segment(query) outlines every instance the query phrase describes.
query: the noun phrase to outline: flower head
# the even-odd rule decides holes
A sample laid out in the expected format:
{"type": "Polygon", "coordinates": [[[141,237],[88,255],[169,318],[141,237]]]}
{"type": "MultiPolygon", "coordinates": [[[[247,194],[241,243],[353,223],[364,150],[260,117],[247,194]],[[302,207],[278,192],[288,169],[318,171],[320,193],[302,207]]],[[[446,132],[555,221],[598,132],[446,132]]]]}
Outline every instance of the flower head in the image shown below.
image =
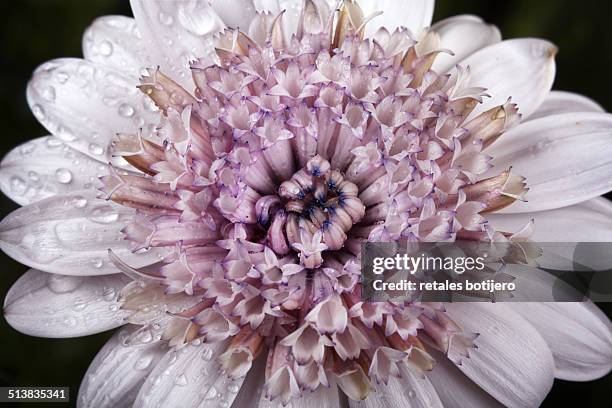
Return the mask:
{"type": "MultiPolygon", "coordinates": [[[[86,59],[49,62],[37,71],[28,91],[34,114],[56,136],[29,143],[3,161],[2,188],[24,206],[0,223],[2,250],[31,267],[62,275],[26,274],[7,296],[7,318],[14,327],[35,335],[80,335],[129,323],[97,357],[81,389],[81,406],[100,406],[135,394],[137,406],[214,404],[251,406],[254,394],[284,405],[297,398],[338,404],[338,388],[350,398],[400,406],[403,397],[393,395],[400,388],[427,407],[451,404],[447,389],[459,389],[467,407],[475,398],[522,406],[538,405],[551,385],[554,367],[575,361],[556,348],[555,340],[534,328],[545,313],[564,315],[566,306],[538,306],[535,316],[500,305],[451,305],[403,302],[361,303],[359,272],[361,243],[371,241],[414,242],[471,239],[483,241],[518,239],[527,220],[495,216],[501,209],[548,210],[597,196],[609,187],[598,178],[576,199],[545,196],[564,184],[536,176],[533,204],[524,202],[528,189],[520,171],[535,173],[522,157],[535,148],[528,136],[544,132],[552,145],[581,131],[557,130],[546,104],[553,110],[597,110],[592,103],[571,95],[549,94],[554,72],[554,45],[540,40],[500,41],[497,30],[472,17],[458,17],[428,28],[434,2],[414,1],[405,9],[396,2],[344,0],[335,8],[323,0],[305,0],[299,12],[281,9],[277,1],[133,2],[135,20],[111,17],[96,22],[86,36],[86,59]],[[22,315],[29,308],[28,295],[39,290],[50,297],[68,323],[56,332],[22,315]],[[33,165],[37,156],[74,161],[74,169],[57,168],[49,189],[35,188],[16,172],[33,165]],[[96,317],[66,311],[64,302],[83,295],[101,312],[96,317]],[[95,379],[112,371],[129,372],[114,392],[95,379]],[[460,386],[464,374],[485,391],[460,386]],[[20,153],[27,164],[11,164],[20,153]],[[572,103],[554,105],[563,96],[572,103]],[[91,191],[99,175],[98,195],[91,191]],[[521,76],[516,88],[510,74],[521,76]],[[513,383],[512,391],[498,386],[513,383]]],[[[605,362],[593,371],[604,375],[612,365],[610,323],[582,304],[571,311],[594,320],[579,330],[599,330],[605,362]]],[[[592,130],[611,125],[604,113],[573,113],[587,117],[592,130]]],[[[559,376],[571,378],[573,371],[566,367],[559,376]]]]}

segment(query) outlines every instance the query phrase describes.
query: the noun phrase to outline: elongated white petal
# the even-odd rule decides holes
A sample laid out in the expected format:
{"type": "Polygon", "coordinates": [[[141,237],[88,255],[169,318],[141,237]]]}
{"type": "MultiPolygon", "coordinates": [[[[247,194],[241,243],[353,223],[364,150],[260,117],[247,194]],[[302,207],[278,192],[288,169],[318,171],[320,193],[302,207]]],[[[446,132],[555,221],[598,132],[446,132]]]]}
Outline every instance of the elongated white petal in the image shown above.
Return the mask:
{"type": "Polygon", "coordinates": [[[73,148],[107,164],[111,159],[107,147],[117,133],[135,133],[146,124],[157,124],[159,114],[153,111],[154,107],[145,95],[136,88],[137,83],[131,78],[109,67],[79,59],[56,59],[48,62],[38,67],[27,87],[27,100],[34,115],[51,133],[73,148]]]}
{"type": "Polygon", "coordinates": [[[477,349],[470,350],[469,355],[458,368],[477,384],[503,404],[509,407],[532,407],[539,406],[551,388],[554,377],[554,364],[551,352],[546,343],[535,329],[519,315],[503,304],[475,303],[450,303],[445,305],[449,315],[465,332],[481,334],[476,341],[477,349]]]}
{"type": "Polygon", "coordinates": [[[82,43],[84,59],[121,71],[135,80],[139,77],[141,68],[153,65],[145,49],[144,44],[133,18],[122,16],[104,16],[96,19],[84,33],[82,43]]]}
{"type": "Polygon", "coordinates": [[[123,324],[127,313],[120,311],[116,296],[129,280],[121,275],[90,277],[80,277],[50,274],[36,270],[29,270],[16,281],[7,294],[4,305],[5,318],[12,327],[23,333],[34,336],[54,338],[78,337],[110,330],[123,324]]]}
{"type": "Polygon", "coordinates": [[[503,41],[480,50],[458,63],[462,65],[471,67],[471,75],[470,86],[486,87],[491,98],[487,99],[474,110],[473,115],[483,112],[495,106],[503,105],[511,96],[513,102],[518,104],[519,111],[522,115],[527,116],[540,106],[551,89],[555,74],[555,63],[554,59],[557,49],[553,44],[545,40],[524,38],[503,41]]]}
{"type": "Polygon", "coordinates": [[[234,28],[239,28],[244,32],[248,31],[249,26],[256,14],[255,4],[253,0],[212,0],[210,2],[211,6],[218,16],[219,16],[226,26],[234,28]]]}
{"type": "Polygon", "coordinates": [[[224,343],[215,343],[213,344],[190,344],[180,349],[171,349],[161,360],[144,383],[134,403],[133,408],[145,407],[147,408],[172,406],[177,407],[206,407],[217,406],[223,403],[230,407],[244,379],[232,380],[220,372],[221,368],[216,358],[224,349],[224,343]]]}
{"type": "Polygon", "coordinates": [[[442,403],[445,408],[462,408],[466,407],[477,408],[500,408],[504,406],[496,400],[464,374],[449,360],[440,353],[434,353],[436,364],[433,370],[427,373],[427,376],[435,388],[442,403]]]}
{"type": "Polygon", "coordinates": [[[548,116],[565,113],[582,112],[604,112],[604,109],[596,102],[585,96],[569,92],[561,91],[551,91],[544,101],[537,110],[530,115],[526,120],[532,120],[548,116]]]}
{"type": "Polygon", "coordinates": [[[486,217],[498,231],[517,232],[533,219],[535,229],[531,240],[538,242],[612,242],[612,204],[608,199],[598,197],[582,203],[571,206],[553,210],[530,213],[508,214],[491,214],[486,217]]]}
{"type": "MultiPolygon", "coordinates": [[[[571,206],[553,210],[530,213],[506,214],[491,214],[486,217],[496,230],[511,232],[519,231],[526,225],[533,220],[534,224],[534,231],[531,239],[536,242],[546,243],[557,242],[564,243],[549,257],[536,260],[541,266],[564,270],[575,270],[574,261],[595,270],[608,270],[612,264],[612,254],[609,250],[609,245],[601,244],[589,245],[588,242],[612,243],[612,204],[608,199],[598,197],[582,203],[571,206]]],[[[554,250],[558,248],[553,245],[546,245],[547,249],[554,250]]]]}
{"type": "Polygon", "coordinates": [[[120,231],[134,215],[134,210],[95,198],[95,193],[88,191],[82,191],[48,198],[18,209],[10,214],[0,222],[0,248],[12,258],[33,268],[49,272],[71,275],[102,275],[120,272],[108,259],[108,249],[112,249],[118,257],[134,267],[142,267],[159,261],[158,252],[150,251],[134,255],[129,248],[129,242],[124,240],[120,231]]]}
{"type": "Polygon", "coordinates": [[[419,373],[414,373],[406,363],[399,364],[401,378],[390,377],[387,385],[373,383],[374,391],[363,401],[348,400],[351,408],[392,408],[396,407],[417,408],[435,408],[444,406],[438,395],[437,391],[428,378],[423,376],[419,373]]]}
{"type": "Polygon", "coordinates": [[[540,211],[569,206],[601,195],[612,189],[612,115],[604,113],[583,112],[549,116],[524,123],[505,134],[486,152],[494,157],[492,162],[496,170],[505,169],[513,165],[513,172],[527,178],[527,183],[530,190],[526,196],[527,202],[517,202],[501,211],[507,213],[540,211]]]}
{"type": "Polygon", "coordinates": [[[612,325],[609,319],[590,301],[577,303],[570,302],[524,303],[517,302],[509,304],[510,308],[520,314],[535,327],[547,343],[552,351],[555,363],[555,377],[573,381],[587,381],[599,378],[609,373],[612,368],[612,325]]]}
{"type": "MultiPolygon", "coordinates": [[[[321,408],[340,408],[339,390],[335,383],[331,382],[330,387],[320,386],[314,391],[310,392],[305,392],[298,398],[293,399],[290,403],[292,408],[310,408],[314,407],[321,408]]],[[[282,408],[283,404],[279,400],[271,401],[266,398],[262,395],[259,402],[258,408],[282,408]]]]}
{"type": "Polygon", "coordinates": [[[468,15],[460,15],[441,20],[432,26],[432,30],[438,33],[440,37],[440,48],[451,50],[455,55],[443,53],[437,57],[432,67],[437,73],[444,73],[452,69],[455,65],[475,52],[490,45],[495,44],[501,41],[501,34],[499,30],[496,26],[485,23],[479,17],[468,15]]]}
{"type": "Polygon", "coordinates": [[[167,345],[163,342],[155,342],[144,345],[124,345],[125,337],[133,333],[138,326],[127,326],[112,337],[98,353],[90,365],[80,386],[77,401],[77,405],[81,408],[98,408],[131,407],[140,388],[149,374],[167,351],[167,345]]]}
{"type": "Polygon", "coordinates": [[[385,27],[391,32],[399,27],[407,27],[414,35],[418,36],[423,29],[430,26],[433,14],[435,0],[406,0],[402,1],[390,0],[359,0],[359,4],[363,10],[365,17],[377,12],[383,12],[383,15],[377,17],[367,24],[365,35],[371,38],[381,27],[385,27]]]}
{"type": "Polygon", "coordinates": [[[65,194],[75,190],[91,190],[96,188],[99,177],[108,173],[106,165],[94,159],[71,148],[60,140],[52,136],[48,136],[29,141],[13,149],[5,156],[0,165],[0,188],[4,194],[20,205],[26,205],[51,196],[65,194]]]}
{"type": "Polygon", "coordinates": [[[198,58],[207,58],[211,63],[214,50],[212,43],[213,35],[218,33],[224,28],[224,24],[212,8],[207,0],[197,0],[193,1],[183,0],[168,1],[158,0],[149,1],[139,0],[131,0],[130,4],[138,27],[142,35],[144,44],[153,63],[159,65],[162,72],[170,77],[191,92],[194,87],[188,63],[198,58]]]}

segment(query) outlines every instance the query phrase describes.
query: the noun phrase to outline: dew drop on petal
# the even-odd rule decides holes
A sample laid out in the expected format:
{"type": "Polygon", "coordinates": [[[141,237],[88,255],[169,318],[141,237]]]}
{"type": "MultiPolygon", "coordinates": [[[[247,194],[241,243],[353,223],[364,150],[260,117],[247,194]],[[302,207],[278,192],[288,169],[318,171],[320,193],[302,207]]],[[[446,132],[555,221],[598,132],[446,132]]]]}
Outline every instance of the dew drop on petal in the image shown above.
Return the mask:
{"type": "Polygon", "coordinates": [[[82,282],[81,278],[74,276],[63,275],[55,274],[50,274],[47,278],[47,285],[49,289],[53,292],[57,294],[66,293],[73,291],[80,286],[82,282]]]}
{"type": "Polygon", "coordinates": [[[112,44],[108,41],[104,41],[99,44],[99,46],[98,50],[101,55],[105,56],[109,56],[113,53],[113,48],[112,44]]]}
{"type": "Polygon", "coordinates": [[[60,125],[60,127],[59,125],[54,133],[54,135],[63,141],[67,142],[71,142],[76,140],[76,136],[74,134],[70,129],[60,125]]]}
{"type": "Polygon", "coordinates": [[[56,79],[60,84],[64,84],[68,81],[69,77],[69,75],[65,72],[61,71],[56,73],[56,79]]]}
{"type": "Polygon", "coordinates": [[[56,170],[55,175],[56,179],[59,183],[66,184],[70,183],[72,181],[73,177],[72,172],[69,170],[65,168],[60,168],[56,170]]]}
{"type": "Polygon", "coordinates": [[[176,377],[174,381],[175,385],[182,386],[186,386],[188,383],[187,377],[183,374],[182,374],[177,377],[176,377]]]}
{"type": "Polygon", "coordinates": [[[45,142],[48,147],[51,148],[56,148],[63,145],[63,142],[57,138],[52,136],[48,136],[45,142]]]}
{"type": "Polygon", "coordinates": [[[26,183],[21,177],[17,176],[13,176],[10,181],[10,189],[12,193],[19,196],[24,194],[27,190],[27,185],[26,183]]]}
{"type": "Polygon", "coordinates": [[[169,26],[173,24],[174,20],[174,19],[171,14],[167,13],[163,12],[160,12],[158,16],[159,20],[162,25],[169,26]]]}
{"type": "Polygon", "coordinates": [[[56,92],[54,87],[52,86],[47,86],[41,90],[41,95],[43,99],[50,102],[54,101],[56,97],[56,92]]]}
{"type": "Polygon", "coordinates": [[[80,311],[84,310],[87,306],[87,303],[81,299],[77,298],[74,302],[73,305],[73,309],[76,311],[80,311]]]}
{"type": "Polygon", "coordinates": [[[117,221],[119,217],[119,214],[109,206],[100,206],[93,209],[89,218],[93,221],[99,223],[104,224],[108,224],[117,221]]]}
{"type": "Polygon", "coordinates": [[[118,112],[121,116],[125,117],[129,117],[133,116],[135,111],[133,107],[130,105],[126,103],[122,103],[118,108],[118,112]]]}
{"type": "Polygon", "coordinates": [[[40,105],[36,104],[34,105],[33,105],[31,109],[36,118],[40,121],[44,121],[46,117],[45,114],[44,110],[40,105]]]}
{"type": "Polygon", "coordinates": [[[136,361],[134,365],[134,369],[137,370],[145,370],[150,367],[151,364],[153,359],[152,356],[143,356],[136,361]]]}
{"type": "Polygon", "coordinates": [[[218,395],[218,393],[215,387],[214,386],[210,386],[212,387],[208,390],[204,396],[204,399],[209,400],[215,399],[218,395]]]}
{"type": "Polygon", "coordinates": [[[104,151],[103,147],[98,144],[94,143],[91,143],[89,146],[89,152],[95,155],[101,155],[105,152],[104,151]]]}
{"type": "Polygon", "coordinates": [[[40,179],[39,174],[34,171],[29,171],[28,173],[28,177],[31,181],[36,182],[38,182],[40,179]]]}

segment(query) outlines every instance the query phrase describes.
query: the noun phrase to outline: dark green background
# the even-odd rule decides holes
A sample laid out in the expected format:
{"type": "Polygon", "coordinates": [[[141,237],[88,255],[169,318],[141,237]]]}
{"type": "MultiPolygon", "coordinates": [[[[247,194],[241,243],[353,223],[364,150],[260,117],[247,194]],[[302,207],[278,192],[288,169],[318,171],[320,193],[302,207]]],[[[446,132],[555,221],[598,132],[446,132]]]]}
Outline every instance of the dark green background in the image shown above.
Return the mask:
{"type": "MultiPolygon", "coordinates": [[[[513,1],[471,0],[438,0],[434,21],[457,14],[468,13],[479,15],[500,28],[505,38],[520,37],[540,37],[549,39],[558,45],[556,89],[569,90],[587,95],[596,100],[608,110],[612,110],[612,34],[610,30],[611,2],[599,0],[517,0],[513,1]]],[[[29,112],[25,98],[25,86],[34,68],[48,59],[68,56],[81,57],[81,34],[94,18],[101,15],[116,14],[130,15],[128,1],[98,0],[22,0],[0,2],[0,62],[1,66],[0,87],[0,103],[2,132],[0,138],[0,156],[21,142],[47,134],[29,112]]],[[[69,386],[75,398],[80,380],[92,358],[108,337],[108,333],[85,338],[60,340],[39,339],[19,334],[0,319],[0,386],[16,385],[69,386]]],[[[588,383],[574,383],[558,381],[543,406],[556,407],[579,403],[578,407],[596,407],[611,406],[610,390],[612,386],[612,375],[604,379],[588,383]]],[[[0,298],[5,295],[11,284],[27,269],[0,253],[0,298]]],[[[17,206],[5,198],[1,198],[1,218],[17,206]]]]}

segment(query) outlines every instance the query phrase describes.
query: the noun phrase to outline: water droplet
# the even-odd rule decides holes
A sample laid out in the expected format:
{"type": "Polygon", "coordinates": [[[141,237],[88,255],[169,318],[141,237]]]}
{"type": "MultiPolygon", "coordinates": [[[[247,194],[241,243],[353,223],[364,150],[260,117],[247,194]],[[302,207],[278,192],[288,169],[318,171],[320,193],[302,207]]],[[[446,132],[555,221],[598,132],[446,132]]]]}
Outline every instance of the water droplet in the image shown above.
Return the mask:
{"type": "Polygon", "coordinates": [[[163,12],[160,12],[158,16],[159,20],[162,25],[169,26],[173,24],[174,20],[174,18],[169,14],[162,11],[163,12]]]}
{"type": "Polygon", "coordinates": [[[30,154],[35,150],[36,146],[34,143],[28,143],[23,145],[19,148],[20,154],[26,156],[30,154]]]}
{"type": "Polygon", "coordinates": [[[239,385],[233,384],[228,387],[228,391],[232,393],[237,393],[239,391],[240,387],[238,386],[239,385]]]}
{"type": "Polygon", "coordinates": [[[204,399],[209,400],[215,399],[217,397],[218,393],[215,387],[213,386],[211,386],[211,387],[206,394],[205,393],[204,399]]]}
{"type": "Polygon", "coordinates": [[[123,103],[119,106],[118,110],[119,114],[124,117],[129,117],[133,116],[135,111],[133,107],[127,103],[123,103]]]}
{"type": "Polygon", "coordinates": [[[182,386],[186,386],[188,383],[187,377],[183,374],[182,374],[177,377],[176,377],[174,381],[175,385],[182,386]]]}
{"type": "Polygon", "coordinates": [[[191,2],[181,7],[179,5],[178,14],[178,19],[180,24],[188,31],[198,36],[203,36],[212,31],[216,28],[217,24],[214,14],[209,7],[201,7],[195,2],[191,2]]]}
{"type": "Polygon", "coordinates": [[[113,45],[108,41],[102,41],[99,45],[99,46],[98,50],[101,55],[105,56],[109,56],[112,54],[113,50],[113,45]]]}
{"type": "Polygon", "coordinates": [[[150,367],[151,364],[153,359],[152,356],[143,356],[135,362],[134,367],[134,369],[139,370],[145,370],[150,367]]]}
{"type": "Polygon", "coordinates": [[[76,196],[72,198],[71,203],[74,206],[78,208],[82,208],[86,206],[87,204],[87,199],[82,196],[76,196]]]}
{"type": "Polygon", "coordinates": [[[41,90],[41,94],[42,98],[48,101],[54,101],[56,97],[56,92],[54,87],[52,86],[46,86],[41,90]]]}
{"type": "Polygon", "coordinates": [[[44,110],[40,105],[36,104],[31,107],[33,113],[38,120],[43,121],[45,120],[45,114],[44,110]]]}
{"type": "Polygon", "coordinates": [[[24,195],[27,190],[27,185],[26,183],[21,177],[17,176],[13,176],[10,181],[10,189],[13,194],[18,195],[24,195]]]}
{"type": "Polygon", "coordinates": [[[56,170],[55,175],[58,182],[63,184],[67,184],[71,182],[73,177],[72,172],[69,170],[65,168],[60,168],[56,170]]]}
{"type": "Polygon", "coordinates": [[[415,393],[413,390],[409,390],[407,394],[409,396],[407,397],[414,398],[416,394],[415,393]]]}
{"type": "Polygon", "coordinates": [[[81,278],[74,276],[63,275],[55,274],[50,274],[47,278],[47,285],[51,291],[58,294],[71,292],[80,286],[82,282],[81,278]]]}
{"type": "Polygon", "coordinates": [[[104,151],[103,147],[96,143],[90,143],[88,148],[89,148],[90,153],[94,154],[95,155],[101,155],[105,152],[104,151]]]}
{"type": "Polygon", "coordinates": [[[60,125],[56,129],[54,133],[54,135],[63,141],[67,142],[71,142],[75,140],[76,140],[76,136],[74,134],[71,129],[65,127],[60,125]]]}
{"type": "Polygon", "coordinates": [[[111,287],[106,287],[103,289],[103,293],[102,295],[105,301],[111,301],[115,299],[116,295],[115,289],[111,287]]]}
{"type": "Polygon", "coordinates": [[[61,71],[56,73],[56,79],[60,84],[64,84],[68,81],[69,77],[69,75],[65,72],[61,71]]]}
{"type": "Polygon", "coordinates": [[[153,340],[153,336],[150,330],[146,329],[139,332],[136,337],[136,341],[143,344],[149,343],[153,340]]]}
{"type": "Polygon", "coordinates": [[[66,326],[73,327],[77,325],[77,320],[73,317],[69,317],[64,320],[64,323],[66,326]]]}
{"type": "Polygon", "coordinates": [[[76,311],[80,311],[84,310],[87,306],[87,303],[81,299],[78,299],[78,298],[74,301],[73,305],[73,309],[76,311]]]}
{"type": "Polygon", "coordinates": [[[102,268],[102,267],[104,264],[103,260],[100,258],[95,258],[91,260],[91,263],[94,268],[98,269],[102,268]]]}
{"type": "Polygon", "coordinates": [[[56,148],[63,145],[63,142],[57,138],[52,136],[49,136],[45,141],[46,145],[50,148],[56,148]]]}
{"type": "Polygon", "coordinates": [[[103,206],[99,206],[93,209],[89,218],[93,221],[99,223],[106,224],[114,222],[118,220],[119,215],[114,209],[109,206],[103,206]]]}
{"type": "Polygon", "coordinates": [[[119,305],[115,304],[113,304],[109,306],[109,310],[113,312],[117,312],[115,311],[119,310],[119,305]]]}
{"type": "Polygon", "coordinates": [[[213,354],[213,350],[209,348],[208,348],[204,350],[202,354],[202,359],[206,361],[210,361],[212,358],[213,354]]]}
{"type": "Polygon", "coordinates": [[[29,171],[28,173],[28,177],[31,181],[36,182],[38,182],[40,179],[39,174],[34,171],[29,171]]]}

